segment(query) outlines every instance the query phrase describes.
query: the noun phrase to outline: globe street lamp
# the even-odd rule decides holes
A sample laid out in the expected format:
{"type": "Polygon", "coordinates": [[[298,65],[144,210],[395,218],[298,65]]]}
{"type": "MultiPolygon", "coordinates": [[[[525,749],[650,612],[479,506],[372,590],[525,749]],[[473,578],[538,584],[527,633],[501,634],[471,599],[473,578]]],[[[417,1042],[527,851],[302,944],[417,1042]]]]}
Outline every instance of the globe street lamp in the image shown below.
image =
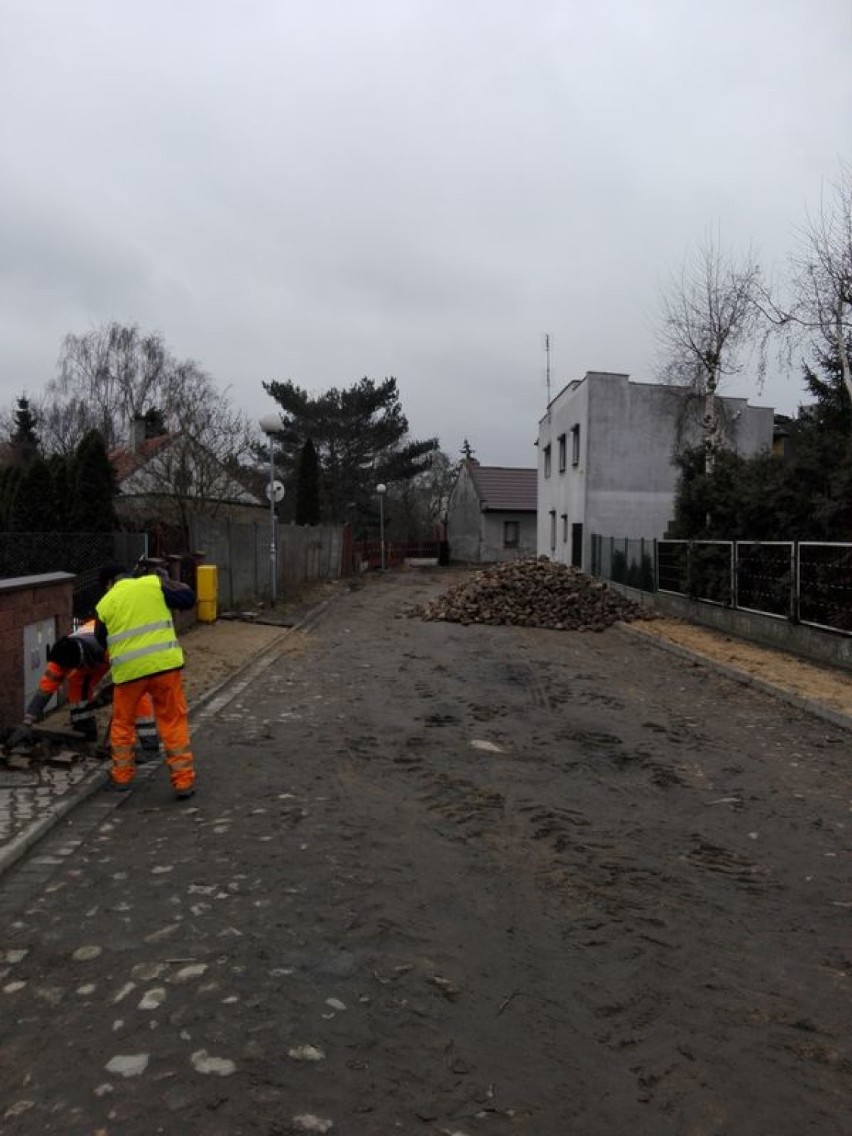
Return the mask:
{"type": "Polygon", "coordinates": [[[283,423],[278,415],[272,414],[265,416],[259,420],[260,429],[266,434],[269,440],[270,452],[270,477],[267,493],[270,503],[270,581],[271,603],[274,608],[277,600],[277,556],[276,533],[276,518],[275,507],[277,502],[284,496],[284,486],[274,480],[274,437],[281,432],[283,423]]]}
{"type": "Polygon", "coordinates": [[[381,565],[381,571],[385,572],[385,550],[384,527],[384,510],[383,506],[384,496],[387,490],[387,486],[383,483],[376,485],[376,491],[379,496],[380,518],[380,543],[381,565]]]}

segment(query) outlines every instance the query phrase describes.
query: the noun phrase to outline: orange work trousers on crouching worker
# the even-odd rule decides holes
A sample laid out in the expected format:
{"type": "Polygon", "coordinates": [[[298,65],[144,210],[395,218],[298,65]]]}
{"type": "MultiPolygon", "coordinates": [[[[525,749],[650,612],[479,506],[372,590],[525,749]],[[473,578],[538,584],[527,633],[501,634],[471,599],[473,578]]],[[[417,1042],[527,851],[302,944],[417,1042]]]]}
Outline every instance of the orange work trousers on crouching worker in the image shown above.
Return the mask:
{"type": "Polygon", "coordinates": [[[156,722],[169,770],[172,787],[177,791],[193,787],[195,780],[194,761],[190,743],[188,720],[188,709],[183,688],[181,671],[175,670],[145,677],[115,686],[113,697],[113,719],[111,731],[112,779],[117,784],[128,784],[135,775],[135,721],[139,702],[147,693],[152,699],[156,722]]]}

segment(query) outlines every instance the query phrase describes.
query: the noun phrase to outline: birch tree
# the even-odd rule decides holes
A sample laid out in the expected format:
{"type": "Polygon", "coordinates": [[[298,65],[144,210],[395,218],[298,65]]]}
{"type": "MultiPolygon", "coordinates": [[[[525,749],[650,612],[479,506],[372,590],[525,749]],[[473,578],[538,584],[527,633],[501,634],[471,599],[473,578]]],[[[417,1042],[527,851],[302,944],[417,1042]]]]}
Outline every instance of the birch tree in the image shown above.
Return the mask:
{"type": "Polygon", "coordinates": [[[719,388],[725,378],[742,370],[743,356],[760,319],[759,298],[761,275],[760,268],[751,250],[737,257],[723,249],[718,238],[708,237],[685,260],[679,275],[673,277],[662,293],[659,338],[662,360],[662,373],[665,380],[687,387],[703,400],[703,440],[706,469],[711,471],[715,456],[724,445],[724,432],[718,405],[719,388]]]}

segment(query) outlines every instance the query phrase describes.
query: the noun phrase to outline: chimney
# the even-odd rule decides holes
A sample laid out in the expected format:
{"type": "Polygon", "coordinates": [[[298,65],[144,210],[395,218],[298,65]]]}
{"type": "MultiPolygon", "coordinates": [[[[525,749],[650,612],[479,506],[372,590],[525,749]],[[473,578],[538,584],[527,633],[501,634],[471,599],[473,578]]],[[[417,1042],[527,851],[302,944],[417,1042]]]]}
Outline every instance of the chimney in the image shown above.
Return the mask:
{"type": "Polygon", "coordinates": [[[139,452],[146,437],[146,422],[144,417],[138,416],[131,420],[130,429],[130,448],[133,453],[139,452]]]}

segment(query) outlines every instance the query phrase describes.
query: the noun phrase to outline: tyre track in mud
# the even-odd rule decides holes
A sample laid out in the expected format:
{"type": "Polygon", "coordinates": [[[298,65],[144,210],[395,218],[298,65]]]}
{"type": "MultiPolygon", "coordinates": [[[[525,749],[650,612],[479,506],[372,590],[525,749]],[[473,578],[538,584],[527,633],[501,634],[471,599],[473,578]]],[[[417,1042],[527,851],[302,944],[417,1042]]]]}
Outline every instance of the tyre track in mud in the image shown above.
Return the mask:
{"type": "MultiPolygon", "coordinates": [[[[764,1019],[783,1032],[790,1028],[768,973],[745,989],[739,972],[744,942],[754,935],[756,905],[793,937],[809,938],[803,910],[792,918],[774,897],[786,889],[785,866],[764,850],[765,829],[781,818],[774,802],[780,794],[797,815],[796,797],[761,784],[754,761],[775,763],[762,771],[786,774],[790,734],[810,761],[836,745],[832,730],[691,665],[662,663],[658,654],[610,636],[569,636],[518,629],[422,625],[403,618],[407,605],[422,601],[421,585],[394,595],[398,619],[358,630],[352,640],[363,645],[336,696],[345,736],[324,738],[343,762],[342,794],[378,792],[391,810],[404,801],[418,835],[462,846],[468,886],[487,890],[507,881],[498,906],[507,927],[526,926],[524,955],[563,951],[594,964],[567,975],[557,966],[559,994],[553,998],[554,974],[537,968],[503,1013],[530,1016],[547,1001],[561,1027],[626,1060],[618,1069],[618,1098],[676,1115],[706,1096],[708,1132],[731,1121],[729,1093],[704,1093],[709,1064],[723,1063],[709,1040],[722,1023],[764,1019]],[[684,1032],[684,1016],[692,1012],[700,1024],[673,1048],[666,1038],[684,1032]],[[708,728],[723,706],[724,731],[708,728]]],[[[813,1050],[817,1073],[813,1093],[815,1114],[820,1071],[846,1061],[835,1014],[813,1050]]],[[[780,1066],[802,1047],[796,1037],[774,1041],[780,1066]]],[[[745,1073],[726,1065],[725,1075],[747,1094],[745,1073]]],[[[336,633],[330,629],[329,658],[334,654],[336,633]]],[[[807,966],[800,943],[797,966],[807,966]]]]}

